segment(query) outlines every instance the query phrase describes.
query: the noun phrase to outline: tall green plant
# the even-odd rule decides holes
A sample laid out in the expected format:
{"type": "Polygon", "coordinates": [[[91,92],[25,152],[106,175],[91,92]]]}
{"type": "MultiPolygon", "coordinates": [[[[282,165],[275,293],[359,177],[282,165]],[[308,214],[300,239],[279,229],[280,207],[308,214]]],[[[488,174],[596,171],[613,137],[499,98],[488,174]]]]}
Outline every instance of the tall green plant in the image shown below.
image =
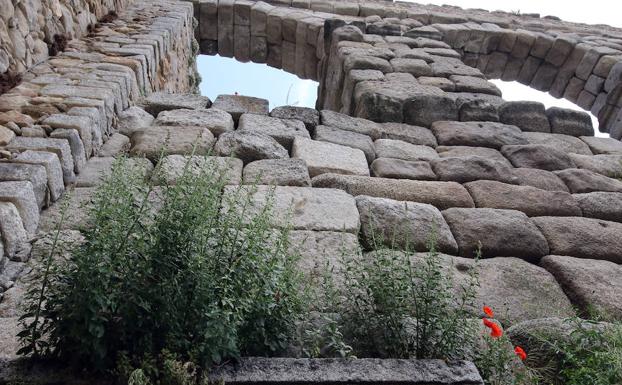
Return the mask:
{"type": "Polygon", "coordinates": [[[473,305],[477,284],[477,268],[471,268],[468,283],[460,285],[457,297],[453,278],[436,249],[435,237],[432,233],[429,244],[429,251],[423,258],[411,258],[413,252],[409,250],[409,242],[400,242],[400,247],[407,251],[399,250],[394,247],[382,249],[387,242],[376,237],[372,240],[374,251],[362,256],[346,255],[343,261],[345,280],[341,306],[346,341],[352,344],[356,356],[371,356],[409,358],[440,358],[445,359],[464,358],[468,343],[474,334],[474,329],[468,321],[470,317],[468,310],[473,305]]]}
{"type": "Polygon", "coordinates": [[[272,201],[258,202],[253,201],[254,187],[234,189],[223,195],[226,182],[225,174],[207,163],[199,169],[187,165],[174,186],[159,186],[121,158],[114,164],[111,174],[98,189],[90,213],[92,226],[84,231],[85,243],[72,249],[72,259],[60,264],[49,258],[48,280],[28,295],[29,311],[23,315],[22,353],[61,359],[99,370],[112,369],[120,358],[128,365],[142,367],[147,374],[156,374],[163,369],[157,359],[165,352],[179,360],[193,362],[204,368],[227,359],[249,354],[272,355],[284,349],[295,332],[295,326],[305,307],[300,288],[300,274],[295,267],[297,255],[290,250],[288,228],[275,229],[270,225],[272,201]],[[29,321],[34,313],[45,320],[44,327],[29,321]],[[154,365],[145,365],[155,358],[154,365]]]}

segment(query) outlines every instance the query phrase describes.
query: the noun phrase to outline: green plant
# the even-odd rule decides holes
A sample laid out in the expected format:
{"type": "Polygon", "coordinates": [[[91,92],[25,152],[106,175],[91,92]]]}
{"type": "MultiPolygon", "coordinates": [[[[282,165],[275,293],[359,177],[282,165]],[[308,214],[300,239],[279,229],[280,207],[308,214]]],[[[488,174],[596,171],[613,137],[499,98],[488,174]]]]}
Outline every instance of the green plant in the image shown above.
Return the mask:
{"type": "Polygon", "coordinates": [[[400,247],[405,246],[406,252],[392,248],[378,250],[378,246],[386,243],[376,237],[372,240],[374,252],[364,255],[345,255],[343,260],[345,281],[341,302],[342,325],[346,339],[353,347],[356,356],[369,356],[407,358],[439,358],[444,359],[463,358],[467,353],[467,343],[474,333],[473,327],[467,321],[470,317],[467,309],[473,302],[477,285],[477,269],[471,269],[469,283],[459,286],[459,294],[455,296],[455,288],[452,275],[447,273],[441,256],[436,251],[435,238],[432,234],[429,244],[429,252],[420,258],[411,258],[408,243],[401,242],[400,247]]]}
{"type": "Polygon", "coordinates": [[[353,357],[352,353],[353,349],[345,341],[340,320],[340,314],[338,314],[338,300],[339,292],[336,288],[333,279],[335,272],[334,266],[326,263],[322,271],[319,282],[311,285],[316,290],[311,290],[310,294],[312,297],[311,303],[315,304],[301,325],[300,345],[302,350],[302,355],[311,358],[334,357],[353,357]]]}
{"type": "Polygon", "coordinates": [[[560,358],[560,364],[559,377],[563,384],[572,385],[616,385],[622,383],[622,323],[600,324],[594,321],[587,321],[575,318],[565,321],[572,325],[572,331],[567,338],[561,338],[552,342],[555,349],[560,358]]]}
{"type": "Polygon", "coordinates": [[[226,181],[223,173],[206,163],[201,169],[187,165],[174,186],[159,186],[155,178],[145,179],[141,170],[132,168],[121,158],[114,164],[111,174],[98,189],[90,213],[92,226],[84,230],[85,242],[72,250],[72,259],[59,263],[50,256],[43,265],[49,279],[42,281],[32,280],[39,288],[28,292],[28,310],[22,317],[22,349],[19,353],[59,359],[92,369],[109,371],[119,366],[118,374],[139,384],[143,378],[163,379],[166,373],[178,373],[188,363],[203,368],[244,355],[272,355],[284,350],[295,333],[296,324],[306,309],[300,285],[300,274],[296,268],[297,254],[289,245],[289,228],[275,229],[270,225],[272,199],[259,203],[253,200],[254,186],[224,190],[226,181]],[[30,321],[35,314],[40,316],[39,322],[30,321]]]}
{"type": "Polygon", "coordinates": [[[484,309],[486,316],[483,320],[484,326],[490,329],[490,333],[486,332],[480,339],[477,350],[474,355],[474,361],[486,385],[510,385],[531,384],[535,378],[520,362],[519,359],[524,361],[528,357],[522,347],[516,346],[512,351],[512,344],[509,338],[506,336],[498,323],[487,317],[493,317],[492,309],[486,306],[484,309]]]}

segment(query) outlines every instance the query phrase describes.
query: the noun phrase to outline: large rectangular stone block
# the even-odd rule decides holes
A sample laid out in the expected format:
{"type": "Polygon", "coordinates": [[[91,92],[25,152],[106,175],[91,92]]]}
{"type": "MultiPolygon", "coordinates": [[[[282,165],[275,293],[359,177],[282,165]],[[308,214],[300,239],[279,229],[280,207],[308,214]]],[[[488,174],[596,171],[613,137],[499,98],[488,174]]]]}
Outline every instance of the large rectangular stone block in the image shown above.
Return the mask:
{"type": "Polygon", "coordinates": [[[220,56],[229,57],[234,57],[234,4],[235,0],[219,0],[218,5],[218,48],[220,56]]]}
{"type": "Polygon", "coordinates": [[[369,170],[367,161],[365,155],[361,150],[345,146],[298,137],[294,139],[292,150],[292,157],[302,159],[307,163],[311,177],[326,173],[333,173],[369,176],[369,170]]]}
{"type": "Polygon", "coordinates": [[[358,359],[305,359],[283,358],[249,358],[241,360],[240,364],[236,366],[231,365],[222,367],[210,374],[210,380],[217,382],[221,381],[234,385],[241,385],[256,381],[268,385],[273,385],[287,383],[315,383],[319,385],[371,384],[378,385],[399,383],[406,385],[431,384],[448,385],[482,385],[483,382],[474,364],[464,361],[450,363],[440,360],[416,360],[370,359],[366,358],[358,359]]]}
{"type": "Polygon", "coordinates": [[[341,189],[354,196],[363,195],[392,199],[402,201],[410,201],[430,204],[442,210],[452,207],[474,207],[474,203],[465,188],[460,184],[453,182],[418,181],[412,180],[382,178],[351,175],[323,174],[312,179],[313,187],[336,188],[341,189]]]}
{"type": "Polygon", "coordinates": [[[359,230],[359,215],[354,198],[341,190],[331,189],[320,189],[307,187],[273,186],[259,186],[249,186],[225,186],[223,198],[223,211],[236,210],[241,212],[240,199],[237,194],[251,194],[252,204],[246,210],[242,218],[248,219],[260,213],[268,202],[272,199],[271,224],[276,227],[283,227],[291,225],[294,230],[341,231],[357,234],[359,230]]]}
{"type": "Polygon", "coordinates": [[[267,21],[269,12],[274,8],[273,6],[261,1],[254,3],[251,9],[251,24],[251,36],[266,37],[267,35],[267,21]]]}
{"type": "Polygon", "coordinates": [[[467,257],[475,257],[479,249],[483,257],[515,257],[531,261],[537,261],[550,252],[547,241],[532,221],[521,211],[484,208],[451,208],[443,211],[443,215],[449,226],[458,244],[460,256],[467,257]]]}
{"type": "Polygon", "coordinates": [[[33,189],[33,185],[28,181],[8,181],[4,182],[0,182],[0,202],[5,202],[12,203],[16,208],[19,213],[22,222],[25,229],[30,235],[34,235],[38,227],[40,215],[39,212],[40,209],[33,189]]]}
{"type": "Polygon", "coordinates": [[[200,0],[199,5],[200,9],[199,14],[199,18],[200,40],[218,40],[218,0],[200,0]]]}
{"type": "Polygon", "coordinates": [[[234,55],[235,59],[241,62],[248,62],[250,59],[250,30],[248,25],[234,25],[234,55]]]}

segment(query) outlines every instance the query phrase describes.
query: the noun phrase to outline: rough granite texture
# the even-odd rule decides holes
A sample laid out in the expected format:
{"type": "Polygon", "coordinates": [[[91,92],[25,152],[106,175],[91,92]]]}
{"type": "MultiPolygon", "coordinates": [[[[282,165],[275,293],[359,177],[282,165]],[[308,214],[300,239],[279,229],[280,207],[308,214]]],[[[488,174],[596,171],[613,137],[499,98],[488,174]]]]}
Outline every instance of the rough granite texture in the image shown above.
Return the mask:
{"type": "MultiPolygon", "coordinates": [[[[481,245],[483,255],[481,296],[492,296],[494,307],[505,308],[504,327],[529,319],[571,315],[570,307],[602,309],[612,319],[621,320],[618,266],[622,265],[622,143],[622,29],[578,24],[547,17],[386,1],[210,0],[87,0],[63,1],[41,0],[0,0],[0,161],[0,337],[0,381],[30,378],[25,374],[11,377],[15,348],[15,316],[33,240],[55,227],[61,212],[60,199],[67,195],[71,214],[62,228],[77,232],[90,224],[87,214],[96,189],[116,158],[125,153],[147,171],[158,170],[161,183],[174,183],[189,159],[192,173],[209,164],[222,171],[227,179],[226,196],[255,182],[260,184],[253,198],[260,204],[275,187],[274,226],[285,226],[290,218],[307,274],[317,274],[315,267],[333,262],[340,233],[350,249],[373,247],[366,225],[379,226],[385,235],[413,240],[422,252],[432,228],[436,228],[439,246],[463,273],[481,245]],[[213,101],[197,93],[196,55],[202,53],[261,63],[319,83],[316,107],[270,106],[268,100],[242,95],[220,95],[213,101]],[[507,102],[488,78],[520,82],[576,104],[599,119],[599,130],[610,133],[612,138],[596,138],[588,114],[527,101],[507,102]],[[526,273],[537,283],[520,284],[526,273]],[[491,282],[504,281],[495,295],[491,282]],[[594,296],[592,286],[607,295],[594,296]]],[[[243,360],[236,373],[225,367],[220,372],[227,382],[359,383],[482,384],[472,364],[389,360],[250,360],[243,360]]]]}

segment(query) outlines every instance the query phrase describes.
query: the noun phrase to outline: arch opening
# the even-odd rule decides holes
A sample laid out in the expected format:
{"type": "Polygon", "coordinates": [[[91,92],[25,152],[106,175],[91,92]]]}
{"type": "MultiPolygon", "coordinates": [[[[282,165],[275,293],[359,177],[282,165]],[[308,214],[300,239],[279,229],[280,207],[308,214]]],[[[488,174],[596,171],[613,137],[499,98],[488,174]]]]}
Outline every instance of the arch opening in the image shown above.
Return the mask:
{"type": "Polygon", "coordinates": [[[213,100],[220,94],[234,94],[247,95],[267,99],[270,103],[270,108],[287,105],[314,108],[317,101],[318,83],[308,79],[302,79],[285,71],[270,67],[264,64],[250,63],[244,63],[232,58],[219,56],[199,55],[197,59],[197,68],[202,80],[199,86],[201,94],[213,100]]]}
{"type": "Polygon", "coordinates": [[[498,87],[502,92],[504,99],[508,101],[535,101],[544,104],[545,108],[557,107],[585,112],[589,114],[593,124],[596,137],[610,138],[610,135],[599,131],[599,122],[597,117],[593,115],[590,111],[586,111],[579,106],[565,99],[559,99],[554,97],[547,93],[522,84],[518,82],[505,81],[497,79],[489,80],[498,87]]]}

